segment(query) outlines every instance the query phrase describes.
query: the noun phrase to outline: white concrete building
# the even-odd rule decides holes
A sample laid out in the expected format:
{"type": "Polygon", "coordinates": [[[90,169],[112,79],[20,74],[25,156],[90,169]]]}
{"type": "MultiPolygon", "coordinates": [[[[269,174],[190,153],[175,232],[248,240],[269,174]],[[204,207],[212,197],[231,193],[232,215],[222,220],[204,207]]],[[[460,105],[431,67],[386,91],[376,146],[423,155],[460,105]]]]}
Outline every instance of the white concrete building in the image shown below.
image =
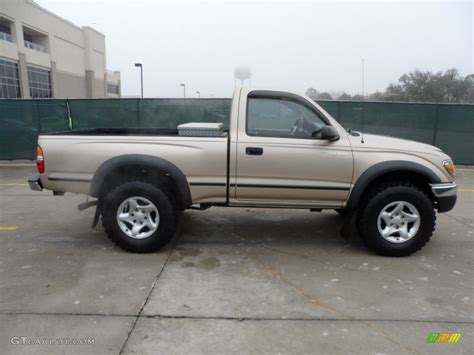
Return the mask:
{"type": "Polygon", "coordinates": [[[106,59],[105,36],[87,25],[81,28],[66,20],[48,11],[31,0],[0,0],[0,98],[35,98],[120,97],[121,87],[120,72],[106,70],[106,59]]]}

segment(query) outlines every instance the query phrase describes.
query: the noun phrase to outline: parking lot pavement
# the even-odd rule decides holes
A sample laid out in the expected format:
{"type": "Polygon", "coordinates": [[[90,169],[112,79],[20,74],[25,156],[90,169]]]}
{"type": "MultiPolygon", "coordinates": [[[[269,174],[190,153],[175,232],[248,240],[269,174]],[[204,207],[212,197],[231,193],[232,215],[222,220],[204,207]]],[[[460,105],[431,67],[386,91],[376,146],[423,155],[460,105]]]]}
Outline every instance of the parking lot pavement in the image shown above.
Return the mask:
{"type": "Polygon", "coordinates": [[[212,208],[205,211],[188,211],[184,213],[178,234],[168,246],[158,253],[142,255],[123,252],[108,241],[101,227],[89,230],[94,210],[77,211],[76,205],[84,200],[83,195],[52,196],[50,192],[33,192],[25,185],[26,177],[33,173],[33,167],[0,167],[0,236],[2,240],[0,251],[0,345],[3,353],[25,352],[40,353],[82,352],[87,353],[184,353],[386,353],[473,353],[473,298],[474,170],[462,171],[457,179],[460,187],[458,204],[453,211],[438,216],[437,228],[433,240],[420,252],[407,258],[388,258],[377,256],[366,250],[357,237],[347,241],[338,236],[342,218],[334,212],[313,213],[303,210],[212,208]],[[77,345],[13,345],[10,339],[16,336],[56,338],[94,338],[93,344],[77,345]],[[428,333],[461,332],[461,340],[456,344],[425,344],[428,333]]]}

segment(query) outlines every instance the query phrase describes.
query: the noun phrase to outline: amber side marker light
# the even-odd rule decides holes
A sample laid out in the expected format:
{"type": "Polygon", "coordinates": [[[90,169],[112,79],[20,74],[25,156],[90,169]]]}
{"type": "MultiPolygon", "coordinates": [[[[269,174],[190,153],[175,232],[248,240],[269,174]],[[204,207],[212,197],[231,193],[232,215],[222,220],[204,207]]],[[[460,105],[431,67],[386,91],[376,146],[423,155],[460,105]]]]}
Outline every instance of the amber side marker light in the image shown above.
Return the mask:
{"type": "Polygon", "coordinates": [[[36,163],[37,169],[40,174],[44,173],[45,169],[45,165],[43,151],[41,147],[39,146],[37,147],[36,156],[36,163]]]}
{"type": "Polygon", "coordinates": [[[445,161],[443,165],[444,165],[445,169],[453,176],[455,176],[456,170],[455,166],[452,161],[445,161]]]}

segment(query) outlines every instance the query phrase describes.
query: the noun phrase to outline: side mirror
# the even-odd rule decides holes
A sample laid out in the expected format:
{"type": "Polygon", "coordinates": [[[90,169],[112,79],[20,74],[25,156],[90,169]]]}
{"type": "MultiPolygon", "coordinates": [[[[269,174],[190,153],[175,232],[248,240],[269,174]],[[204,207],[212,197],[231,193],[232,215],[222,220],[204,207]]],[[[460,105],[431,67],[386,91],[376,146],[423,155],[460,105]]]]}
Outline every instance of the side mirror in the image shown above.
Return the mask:
{"type": "Polygon", "coordinates": [[[335,129],[331,126],[326,125],[322,127],[321,132],[321,139],[325,140],[334,141],[339,139],[339,135],[335,129]]]}

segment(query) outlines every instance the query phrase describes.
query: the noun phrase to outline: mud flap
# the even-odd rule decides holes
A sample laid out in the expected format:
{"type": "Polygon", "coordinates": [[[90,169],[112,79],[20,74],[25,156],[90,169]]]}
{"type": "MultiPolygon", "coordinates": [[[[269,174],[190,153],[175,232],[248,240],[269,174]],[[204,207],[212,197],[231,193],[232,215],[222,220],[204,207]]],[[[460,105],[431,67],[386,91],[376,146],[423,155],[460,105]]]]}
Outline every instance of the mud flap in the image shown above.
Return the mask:
{"type": "Polygon", "coordinates": [[[357,214],[357,210],[350,210],[350,212],[346,215],[344,219],[344,223],[340,231],[340,234],[343,239],[347,240],[353,236],[357,234],[356,222],[357,214]]]}
{"type": "Polygon", "coordinates": [[[96,209],[92,223],[91,229],[94,229],[97,225],[99,221],[100,217],[100,205],[97,205],[96,209]]]}

